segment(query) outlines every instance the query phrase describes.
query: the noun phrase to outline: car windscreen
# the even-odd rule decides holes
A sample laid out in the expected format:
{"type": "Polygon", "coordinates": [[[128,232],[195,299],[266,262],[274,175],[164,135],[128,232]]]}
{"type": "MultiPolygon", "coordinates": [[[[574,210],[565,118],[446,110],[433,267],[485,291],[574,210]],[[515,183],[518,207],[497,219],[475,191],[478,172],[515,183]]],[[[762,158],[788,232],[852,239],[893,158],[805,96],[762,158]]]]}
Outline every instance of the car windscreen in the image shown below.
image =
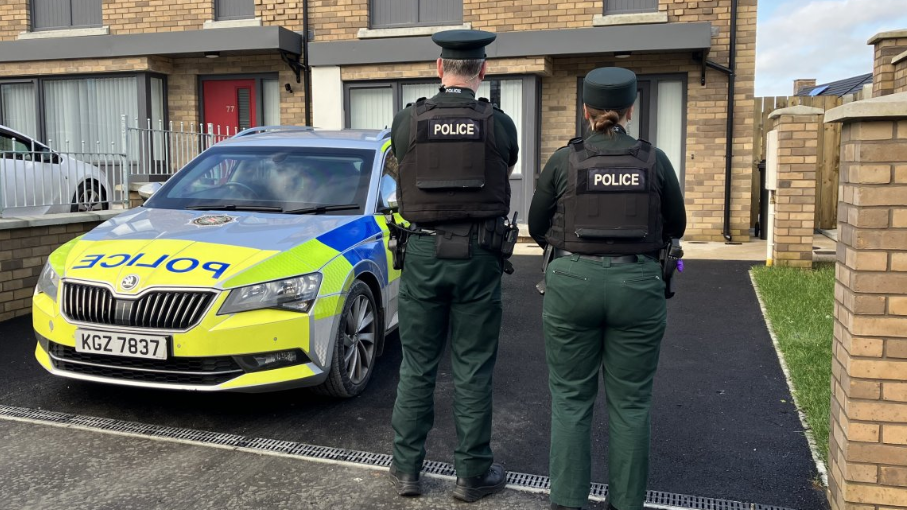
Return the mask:
{"type": "Polygon", "coordinates": [[[147,207],[172,209],[255,210],[282,212],[325,212],[325,206],[334,214],[363,214],[372,172],[374,153],[368,150],[313,148],[237,147],[215,148],[209,150],[172,176],[165,185],[146,202],[147,207]]]}

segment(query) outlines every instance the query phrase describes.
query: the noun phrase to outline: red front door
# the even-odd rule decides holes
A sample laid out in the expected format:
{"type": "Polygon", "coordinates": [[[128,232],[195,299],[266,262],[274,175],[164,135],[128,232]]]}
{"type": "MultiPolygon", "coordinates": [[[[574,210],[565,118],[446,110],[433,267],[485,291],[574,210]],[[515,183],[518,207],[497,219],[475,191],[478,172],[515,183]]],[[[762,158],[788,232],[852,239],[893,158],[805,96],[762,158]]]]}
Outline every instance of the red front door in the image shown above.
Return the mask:
{"type": "Polygon", "coordinates": [[[215,134],[220,127],[220,134],[231,135],[241,130],[257,125],[256,118],[256,101],[255,80],[203,80],[204,124],[213,124],[215,134]]]}

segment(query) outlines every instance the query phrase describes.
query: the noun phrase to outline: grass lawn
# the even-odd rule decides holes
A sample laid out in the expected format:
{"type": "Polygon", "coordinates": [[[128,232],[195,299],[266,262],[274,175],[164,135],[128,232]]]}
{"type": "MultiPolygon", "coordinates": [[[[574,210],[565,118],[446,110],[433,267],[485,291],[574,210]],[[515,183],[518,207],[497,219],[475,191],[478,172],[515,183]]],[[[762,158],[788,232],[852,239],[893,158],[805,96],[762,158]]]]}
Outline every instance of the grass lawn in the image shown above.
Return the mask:
{"type": "Polygon", "coordinates": [[[797,402],[805,415],[823,461],[828,463],[828,448],[831,365],[833,336],[834,264],[820,264],[814,271],[777,267],[755,267],[752,273],[791,375],[797,402]]]}

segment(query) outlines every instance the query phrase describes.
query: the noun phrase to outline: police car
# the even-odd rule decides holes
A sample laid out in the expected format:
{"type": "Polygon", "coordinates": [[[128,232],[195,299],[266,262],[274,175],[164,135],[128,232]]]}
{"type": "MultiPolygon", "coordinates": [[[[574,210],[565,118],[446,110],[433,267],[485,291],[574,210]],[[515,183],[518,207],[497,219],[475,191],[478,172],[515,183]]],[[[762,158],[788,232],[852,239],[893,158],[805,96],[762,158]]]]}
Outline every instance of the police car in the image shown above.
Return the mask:
{"type": "Polygon", "coordinates": [[[326,131],[309,128],[266,127],[248,130],[207,150],[174,175],[140,207],[115,217],[53,252],[40,276],[34,295],[33,323],[37,338],[36,359],[51,374],[69,378],[132,386],[205,391],[262,391],[310,385],[331,396],[350,397],[364,391],[388,333],[396,327],[399,272],[392,267],[386,216],[396,204],[396,162],[390,151],[389,131],[326,131]]]}

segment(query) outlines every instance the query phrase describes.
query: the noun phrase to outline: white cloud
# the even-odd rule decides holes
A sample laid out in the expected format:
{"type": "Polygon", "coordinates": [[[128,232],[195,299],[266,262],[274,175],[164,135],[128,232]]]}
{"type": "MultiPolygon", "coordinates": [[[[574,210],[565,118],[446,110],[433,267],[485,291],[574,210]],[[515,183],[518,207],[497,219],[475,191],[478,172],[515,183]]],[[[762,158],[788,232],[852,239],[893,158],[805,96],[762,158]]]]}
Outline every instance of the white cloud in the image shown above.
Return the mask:
{"type": "Polygon", "coordinates": [[[797,78],[815,78],[821,83],[872,72],[872,47],[865,44],[871,36],[881,31],[907,28],[907,2],[903,0],[813,0],[806,2],[789,2],[775,10],[770,17],[758,26],[756,96],[791,94],[793,81],[797,78]]]}

